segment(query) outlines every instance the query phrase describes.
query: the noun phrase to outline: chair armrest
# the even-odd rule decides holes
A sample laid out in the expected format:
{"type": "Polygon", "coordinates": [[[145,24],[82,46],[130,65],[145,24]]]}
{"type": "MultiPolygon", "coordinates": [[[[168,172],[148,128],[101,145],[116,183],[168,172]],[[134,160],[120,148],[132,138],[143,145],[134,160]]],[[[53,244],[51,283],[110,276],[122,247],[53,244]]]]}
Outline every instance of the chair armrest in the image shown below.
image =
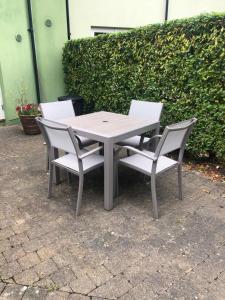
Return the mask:
{"type": "Polygon", "coordinates": [[[152,136],[149,140],[151,140],[157,138],[161,138],[163,136],[161,135],[156,135],[152,136]]]}
{"type": "Polygon", "coordinates": [[[124,146],[121,148],[124,148],[132,151],[145,157],[152,160],[153,161],[157,161],[157,159],[155,158],[153,158],[147,154],[142,151],[130,146],[124,146]]]}
{"type": "MultiPolygon", "coordinates": [[[[145,144],[147,145],[151,144],[151,142],[155,139],[159,139],[163,136],[161,135],[157,134],[159,135],[155,135],[148,139],[150,140],[145,144]]],[[[157,142],[156,147],[158,143],[159,142],[157,142]]]]}
{"type": "Polygon", "coordinates": [[[93,149],[79,156],[79,159],[83,159],[88,156],[91,155],[100,150],[104,147],[103,146],[99,146],[99,147],[93,149]]]}

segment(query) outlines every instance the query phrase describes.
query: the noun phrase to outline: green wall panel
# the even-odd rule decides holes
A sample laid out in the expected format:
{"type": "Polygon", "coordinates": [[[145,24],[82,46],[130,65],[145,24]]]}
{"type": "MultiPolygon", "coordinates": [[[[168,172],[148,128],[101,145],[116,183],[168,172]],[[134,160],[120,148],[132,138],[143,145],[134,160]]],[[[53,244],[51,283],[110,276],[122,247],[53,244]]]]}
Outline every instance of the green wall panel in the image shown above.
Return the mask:
{"type": "Polygon", "coordinates": [[[67,39],[66,14],[66,9],[65,0],[32,0],[32,9],[33,21],[37,55],[37,59],[39,74],[41,100],[42,102],[55,100],[59,96],[64,94],[64,77],[62,67],[62,49],[67,39]],[[46,20],[51,20],[52,26],[48,28],[45,24],[46,20]]]}
{"type": "MultiPolygon", "coordinates": [[[[26,89],[26,96],[29,102],[35,103],[37,101],[32,56],[30,34],[27,30],[29,26],[26,0],[0,0],[0,75],[1,79],[0,83],[3,94],[3,100],[5,116],[7,121],[11,121],[17,117],[15,109],[19,95],[19,90],[26,89]],[[22,36],[22,42],[17,42],[15,38],[18,33],[22,36]]],[[[62,68],[62,49],[67,39],[66,14],[66,9],[65,0],[31,0],[32,13],[37,59],[40,86],[41,102],[56,100],[54,99],[64,94],[64,78],[62,68]],[[49,19],[53,22],[51,27],[47,27],[44,22],[49,19]]]]}
{"type": "Polygon", "coordinates": [[[30,46],[30,38],[27,30],[28,26],[27,21],[26,5],[25,0],[0,0],[0,49],[1,81],[1,86],[3,93],[3,102],[6,120],[11,120],[16,118],[15,107],[17,103],[17,99],[19,96],[19,91],[22,87],[26,89],[26,95],[30,102],[36,102],[35,82],[34,81],[32,60],[30,46]],[[16,41],[15,37],[18,33],[22,36],[22,40],[20,43],[16,41]]]}

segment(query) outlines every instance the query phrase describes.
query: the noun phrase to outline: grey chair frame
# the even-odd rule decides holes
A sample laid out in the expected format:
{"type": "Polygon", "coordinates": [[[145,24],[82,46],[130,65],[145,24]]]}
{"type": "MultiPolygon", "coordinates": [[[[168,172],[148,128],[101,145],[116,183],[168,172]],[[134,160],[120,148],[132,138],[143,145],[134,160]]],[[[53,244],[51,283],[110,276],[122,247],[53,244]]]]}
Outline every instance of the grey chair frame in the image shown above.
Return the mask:
{"type": "MultiPolygon", "coordinates": [[[[161,105],[161,110],[158,109],[159,112],[159,116],[157,120],[160,121],[163,109],[163,103],[157,102],[155,102],[132,99],[131,102],[129,112],[128,114],[129,116],[141,118],[140,113],[140,112],[135,113],[135,111],[133,111],[133,107],[137,105],[138,104],[140,104],[140,108],[144,105],[154,105],[158,107],[159,108],[161,105]]],[[[146,136],[147,132],[140,136],[140,140],[138,145],[137,148],[139,149],[143,149],[144,145],[144,140],[146,136]]],[[[154,130],[154,132],[151,132],[151,134],[156,135],[158,135],[160,131],[160,123],[154,130]]],[[[120,146],[124,146],[123,141],[122,141],[117,144],[120,146]]],[[[130,155],[130,151],[128,149],[127,151],[127,155],[130,155]]],[[[141,116],[144,118],[146,118],[146,116],[141,116]]],[[[129,146],[129,143],[126,145],[129,146]]],[[[146,112],[146,110],[143,111],[146,112]]]]}
{"type": "MultiPolygon", "coordinates": [[[[166,126],[162,135],[156,135],[149,139],[148,146],[153,140],[157,139],[158,143],[153,157],[149,155],[145,152],[136,148],[129,146],[123,146],[122,148],[126,149],[133,152],[141,155],[151,160],[152,160],[151,179],[151,189],[153,209],[153,215],[155,219],[159,219],[158,208],[156,193],[156,176],[161,173],[169,169],[177,166],[178,178],[179,199],[183,201],[182,180],[182,165],[184,152],[186,144],[188,138],[191,133],[193,127],[197,120],[196,118],[192,118],[192,119],[175,124],[168,126],[166,126]],[[161,153],[162,148],[165,144],[167,137],[170,132],[177,131],[186,130],[187,130],[185,134],[181,143],[181,146],[165,153],[161,153]],[[161,155],[169,153],[180,149],[176,165],[166,169],[159,173],[156,173],[157,164],[158,160],[161,155]],[[173,127],[177,125],[179,127],[173,127]]],[[[118,192],[118,187],[117,190],[118,192]]]]}
{"type": "MultiPolygon", "coordinates": [[[[50,121],[57,122],[58,120],[59,119],[55,118],[54,114],[54,110],[61,108],[61,112],[64,105],[65,106],[66,105],[67,112],[70,112],[70,115],[68,117],[76,117],[76,115],[72,104],[72,100],[67,100],[62,102],[56,101],[50,102],[40,103],[40,107],[42,115],[44,118],[50,121]],[[54,115],[52,116],[50,118],[49,114],[49,110],[48,106],[53,106],[51,112],[54,115]],[[46,115],[47,113],[47,117],[46,115]]],[[[81,137],[77,135],[76,137],[79,143],[80,148],[84,148],[93,144],[95,144],[98,142],[88,139],[87,139],[86,143],[83,144],[82,141],[82,137],[81,137]]],[[[47,151],[46,164],[46,170],[48,170],[49,162],[49,154],[47,151]]],[[[67,117],[66,115],[65,115],[63,116],[60,117],[63,118],[67,117]]]]}
{"type": "MultiPolygon", "coordinates": [[[[82,201],[84,174],[88,173],[83,171],[83,159],[90,155],[100,151],[103,147],[97,147],[93,149],[82,154],[80,150],[78,139],[74,131],[71,127],[68,127],[59,123],[45,119],[41,117],[37,117],[36,120],[39,126],[45,140],[48,148],[49,158],[49,173],[48,194],[48,198],[51,198],[52,194],[53,176],[54,169],[54,165],[61,168],[65,169],[67,172],[75,174],[79,177],[79,182],[77,202],[76,209],[76,217],[79,215],[82,201]],[[75,170],[65,167],[54,162],[55,156],[54,147],[52,147],[48,134],[44,126],[51,129],[61,131],[66,131],[68,132],[76,154],[77,154],[77,158],[78,162],[79,172],[76,172],[75,170]],[[51,123],[52,125],[47,124],[51,123]]],[[[89,172],[91,171],[96,168],[92,168],[87,171],[89,172]]]]}

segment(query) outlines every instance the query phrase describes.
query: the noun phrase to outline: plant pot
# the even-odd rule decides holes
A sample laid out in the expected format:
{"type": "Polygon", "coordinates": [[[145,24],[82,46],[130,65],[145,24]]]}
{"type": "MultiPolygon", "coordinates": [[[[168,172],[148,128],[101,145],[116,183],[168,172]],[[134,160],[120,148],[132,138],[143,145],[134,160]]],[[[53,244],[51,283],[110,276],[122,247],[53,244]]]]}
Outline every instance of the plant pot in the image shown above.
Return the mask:
{"type": "Polygon", "coordinates": [[[35,119],[38,116],[26,115],[21,115],[19,116],[23,129],[24,133],[30,135],[40,134],[41,132],[37,123],[35,119]]]}

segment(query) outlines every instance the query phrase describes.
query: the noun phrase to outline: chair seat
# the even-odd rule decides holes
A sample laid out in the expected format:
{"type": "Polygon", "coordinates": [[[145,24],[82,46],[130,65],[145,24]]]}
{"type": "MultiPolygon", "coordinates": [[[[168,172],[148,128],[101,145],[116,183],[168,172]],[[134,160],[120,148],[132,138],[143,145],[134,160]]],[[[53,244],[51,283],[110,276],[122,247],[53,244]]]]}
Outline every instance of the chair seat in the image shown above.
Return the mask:
{"type": "Polygon", "coordinates": [[[88,138],[84,137],[78,135],[78,137],[81,143],[81,147],[86,147],[91,145],[97,143],[97,142],[88,138]]]}
{"type": "MultiPolygon", "coordinates": [[[[73,171],[76,173],[79,173],[79,169],[77,156],[73,154],[68,154],[63,156],[62,156],[52,161],[52,162],[60,167],[61,167],[72,170],[73,171]]],[[[83,172],[86,173],[93,169],[94,169],[104,164],[104,157],[100,155],[96,154],[93,154],[86,157],[82,160],[83,164],[83,172]]],[[[88,152],[84,150],[80,152],[84,153],[86,152],[88,152]]]]}
{"type": "MultiPolygon", "coordinates": [[[[139,171],[147,175],[151,175],[153,161],[139,154],[135,154],[130,156],[123,158],[119,160],[119,163],[139,171]]],[[[177,165],[177,161],[171,159],[165,156],[160,156],[157,163],[156,174],[158,174],[177,165]]],[[[153,158],[154,157],[154,153],[149,151],[143,150],[144,151],[142,152],[147,154],[153,158]]]]}
{"type": "MultiPolygon", "coordinates": [[[[117,143],[118,145],[123,146],[127,145],[130,146],[137,148],[140,144],[140,142],[141,136],[135,136],[130,138],[129,138],[117,143]]],[[[144,136],[143,144],[147,143],[149,140],[149,138],[145,137],[144,136]]]]}

